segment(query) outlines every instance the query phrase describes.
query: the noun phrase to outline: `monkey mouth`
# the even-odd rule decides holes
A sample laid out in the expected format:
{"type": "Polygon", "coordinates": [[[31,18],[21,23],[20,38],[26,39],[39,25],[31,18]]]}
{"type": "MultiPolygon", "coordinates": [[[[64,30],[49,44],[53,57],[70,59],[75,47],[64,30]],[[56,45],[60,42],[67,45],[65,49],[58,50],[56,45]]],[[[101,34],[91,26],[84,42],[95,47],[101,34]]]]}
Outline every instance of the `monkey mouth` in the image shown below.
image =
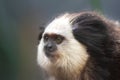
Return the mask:
{"type": "Polygon", "coordinates": [[[51,61],[55,61],[59,58],[59,54],[55,51],[56,52],[45,52],[45,54],[51,61]]]}
{"type": "Polygon", "coordinates": [[[50,57],[54,57],[55,55],[55,53],[51,52],[45,52],[45,55],[49,58],[50,57]]]}
{"type": "Polygon", "coordinates": [[[56,52],[45,52],[45,54],[49,59],[50,57],[53,58],[59,54],[56,52]]]}

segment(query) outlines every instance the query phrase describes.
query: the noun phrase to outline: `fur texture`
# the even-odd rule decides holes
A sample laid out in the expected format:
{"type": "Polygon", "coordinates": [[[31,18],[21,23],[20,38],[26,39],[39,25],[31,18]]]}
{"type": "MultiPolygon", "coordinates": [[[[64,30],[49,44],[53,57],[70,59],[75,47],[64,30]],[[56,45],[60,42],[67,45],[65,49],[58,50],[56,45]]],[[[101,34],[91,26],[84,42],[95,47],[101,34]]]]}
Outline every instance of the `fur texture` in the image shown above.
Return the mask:
{"type": "Polygon", "coordinates": [[[41,67],[56,80],[120,80],[120,26],[119,22],[117,22],[107,19],[103,16],[102,16],[95,12],[82,12],[80,13],[73,13],[71,14],[67,13],[56,18],[50,23],[40,35],[40,42],[38,46],[38,54],[37,59],[38,63],[40,66],[41,67]],[[65,38],[63,42],[62,43],[57,45],[57,49],[54,53],[58,54],[52,58],[45,55],[44,47],[45,43],[44,38],[43,38],[45,34],[50,34],[48,35],[55,34],[60,35],[64,37],[65,38]]]}

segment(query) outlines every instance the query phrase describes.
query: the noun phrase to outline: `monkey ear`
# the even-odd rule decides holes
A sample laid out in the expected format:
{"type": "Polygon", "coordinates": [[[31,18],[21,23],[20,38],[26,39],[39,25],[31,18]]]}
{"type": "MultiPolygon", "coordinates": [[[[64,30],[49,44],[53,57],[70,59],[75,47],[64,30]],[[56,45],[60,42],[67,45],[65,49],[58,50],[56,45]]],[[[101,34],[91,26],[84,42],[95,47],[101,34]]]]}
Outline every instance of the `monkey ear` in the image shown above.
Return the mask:
{"type": "Polygon", "coordinates": [[[39,42],[41,40],[43,32],[44,32],[45,27],[40,27],[40,32],[38,38],[39,42]]]}

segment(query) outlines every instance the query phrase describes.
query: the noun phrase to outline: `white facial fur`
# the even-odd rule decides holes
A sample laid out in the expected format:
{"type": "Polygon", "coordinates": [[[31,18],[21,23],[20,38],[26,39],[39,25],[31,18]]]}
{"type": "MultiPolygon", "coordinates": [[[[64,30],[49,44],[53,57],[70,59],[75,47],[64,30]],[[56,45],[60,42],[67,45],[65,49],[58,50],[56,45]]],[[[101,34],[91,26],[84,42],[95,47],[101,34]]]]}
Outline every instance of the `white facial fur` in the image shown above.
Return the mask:
{"type": "Polygon", "coordinates": [[[46,28],[43,34],[44,35],[45,33],[49,34],[53,33],[51,34],[59,34],[65,37],[65,39],[61,44],[57,45],[58,50],[57,52],[59,53],[60,57],[54,62],[50,61],[50,60],[45,54],[43,49],[44,45],[43,37],[41,40],[39,45],[38,46],[38,53],[37,60],[39,65],[43,68],[48,71],[51,71],[53,67],[55,70],[57,66],[58,67],[64,68],[65,72],[66,70],[70,70],[68,71],[71,72],[79,73],[78,71],[82,69],[84,66],[88,58],[89,57],[87,53],[86,48],[83,44],[79,43],[74,37],[72,33],[72,27],[70,23],[70,20],[69,15],[71,14],[66,14],[53,20],[46,28]]]}

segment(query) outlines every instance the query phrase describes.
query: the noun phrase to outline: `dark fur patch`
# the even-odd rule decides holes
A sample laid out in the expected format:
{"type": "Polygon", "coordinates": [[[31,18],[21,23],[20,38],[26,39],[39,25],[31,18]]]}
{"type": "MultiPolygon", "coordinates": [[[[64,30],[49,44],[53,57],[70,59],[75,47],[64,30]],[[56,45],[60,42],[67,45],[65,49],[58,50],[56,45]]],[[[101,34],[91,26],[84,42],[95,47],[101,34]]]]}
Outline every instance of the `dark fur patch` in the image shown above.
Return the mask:
{"type": "Polygon", "coordinates": [[[105,19],[96,13],[92,12],[83,12],[85,13],[80,13],[80,15],[74,18],[72,22],[73,28],[73,34],[76,39],[81,43],[85,45],[87,48],[88,53],[90,56],[90,57],[86,65],[83,70],[79,80],[120,80],[120,61],[119,63],[120,59],[117,61],[116,60],[117,57],[115,57],[116,53],[120,58],[120,44],[116,44],[116,42],[114,42],[118,39],[119,41],[120,37],[120,36],[117,35],[120,35],[118,31],[120,31],[120,28],[116,29],[116,24],[113,24],[115,23],[110,21],[106,19],[105,19]],[[119,47],[119,51],[116,47],[116,46],[119,47]],[[119,39],[117,38],[119,37],[119,39]]]}
{"type": "Polygon", "coordinates": [[[45,27],[40,27],[40,30],[38,38],[38,45],[42,37],[42,35],[44,31],[45,27]]]}
{"type": "Polygon", "coordinates": [[[102,21],[100,17],[96,16],[95,14],[89,13],[85,13],[81,15],[73,21],[73,24],[72,22],[73,27],[76,26],[77,26],[77,28],[73,30],[73,33],[75,37],[78,41],[82,43],[88,47],[89,52],[93,52],[95,53],[90,55],[96,55],[94,56],[99,57],[103,55],[104,55],[103,50],[104,45],[105,43],[104,44],[105,41],[108,37],[107,30],[106,28],[107,24],[103,21],[102,21]]]}

